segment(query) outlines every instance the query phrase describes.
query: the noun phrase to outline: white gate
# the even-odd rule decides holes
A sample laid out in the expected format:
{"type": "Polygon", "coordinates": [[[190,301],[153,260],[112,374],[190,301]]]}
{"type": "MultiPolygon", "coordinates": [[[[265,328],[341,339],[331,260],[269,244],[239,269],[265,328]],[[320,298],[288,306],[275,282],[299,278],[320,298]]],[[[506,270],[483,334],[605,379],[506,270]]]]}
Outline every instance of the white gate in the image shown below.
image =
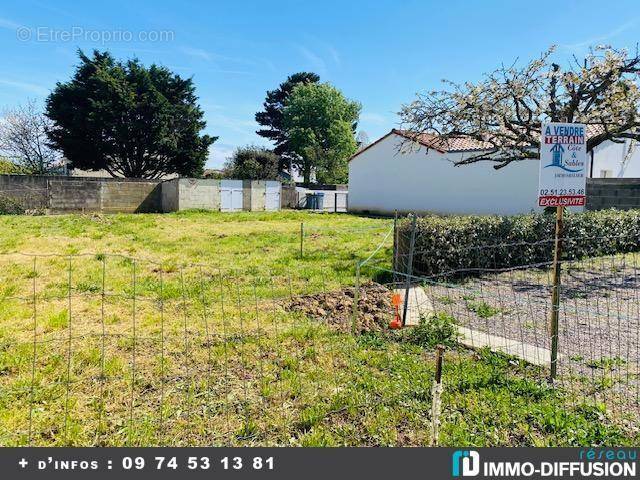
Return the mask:
{"type": "Polygon", "coordinates": [[[274,181],[265,181],[265,211],[276,211],[280,210],[280,204],[281,186],[280,182],[274,181]]]}
{"type": "Polygon", "coordinates": [[[221,211],[240,211],[243,207],[243,180],[221,180],[220,190],[221,202],[221,211]]]}

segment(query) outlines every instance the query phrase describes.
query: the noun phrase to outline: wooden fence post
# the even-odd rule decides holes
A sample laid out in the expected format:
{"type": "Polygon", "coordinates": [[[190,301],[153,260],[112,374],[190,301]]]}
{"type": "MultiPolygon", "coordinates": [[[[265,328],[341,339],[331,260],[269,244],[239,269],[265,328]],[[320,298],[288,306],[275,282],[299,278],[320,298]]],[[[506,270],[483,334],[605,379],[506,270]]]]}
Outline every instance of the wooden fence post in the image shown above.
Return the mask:
{"type": "Polygon", "coordinates": [[[444,345],[437,345],[436,350],[436,357],[435,374],[432,389],[432,408],[431,415],[432,425],[431,446],[438,446],[439,440],[440,412],[441,414],[442,378],[442,368],[444,352],[444,345]]]}
{"type": "Polygon", "coordinates": [[[301,222],[300,227],[300,259],[303,259],[303,250],[304,232],[304,224],[305,223],[301,222]]]}
{"type": "Polygon", "coordinates": [[[553,382],[556,377],[557,373],[558,343],[559,321],[560,296],[561,274],[561,263],[563,240],[563,215],[564,207],[558,205],[556,212],[555,240],[554,245],[553,271],[552,308],[550,322],[551,350],[550,367],[550,381],[553,382]]]}
{"type": "Polygon", "coordinates": [[[357,334],[357,330],[359,309],[359,304],[358,306],[359,299],[360,277],[360,262],[356,259],[355,268],[356,277],[355,282],[355,287],[353,299],[352,318],[352,334],[357,334]]]}

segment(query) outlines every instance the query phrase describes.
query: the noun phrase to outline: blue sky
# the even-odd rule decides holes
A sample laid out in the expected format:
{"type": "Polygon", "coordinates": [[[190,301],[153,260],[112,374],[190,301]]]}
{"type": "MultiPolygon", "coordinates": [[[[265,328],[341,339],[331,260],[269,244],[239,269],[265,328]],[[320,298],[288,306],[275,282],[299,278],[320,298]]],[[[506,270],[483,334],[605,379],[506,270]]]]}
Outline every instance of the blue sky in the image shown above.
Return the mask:
{"type": "Polygon", "coordinates": [[[534,57],[553,44],[558,45],[557,56],[562,62],[574,54],[583,56],[589,45],[604,43],[633,49],[640,38],[640,12],[635,1],[598,2],[565,0],[553,2],[465,1],[326,1],[320,2],[268,1],[215,1],[111,0],[107,2],[4,0],[0,5],[0,108],[11,107],[30,99],[42,101],[58,81],[68,80],[77,61],[76,50],[108,49],[118,58],[138,57],[142,62],[163,64],[184,76],[192,76],[207,120],[207,132],[220,137],[212,149],[208,166],[219,167],[234,148],[249,143],[269,145],[255,133],[254,113],[261,108],[266,91],[274,88],[294,71],[314,71],[363,105],[359,129],[366,131],[372,140],[396,126],[399,107],[413,98],[416,92],[438,88],[443,77],[456,81],[474,80],[501,64],[534,57]]]}

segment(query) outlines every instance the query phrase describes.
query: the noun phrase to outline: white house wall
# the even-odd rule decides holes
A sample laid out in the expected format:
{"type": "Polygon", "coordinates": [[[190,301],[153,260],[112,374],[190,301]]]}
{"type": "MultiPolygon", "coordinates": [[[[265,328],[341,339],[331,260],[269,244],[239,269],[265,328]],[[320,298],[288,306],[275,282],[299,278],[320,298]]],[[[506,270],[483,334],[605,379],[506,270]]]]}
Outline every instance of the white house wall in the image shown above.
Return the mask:
{"type": "Polygon", "coordinates": [[[631,154],[623,164],[626,155],[629,150],[629,139],[623,143],[605,142],[594,149],[594,165],[592,171],[592,178],[601,178],[605,177],[605,171],[612,178],[640,178],[640,144],[637,143],[631,154]]]}
{"type": "Polygon", "coordinates": [[[449,214],[504,214],[527,213],[537,209],[538,160],[526,160],[512,164],[498,171],[492,168],[492,164],[484,162],[457,167],[451,161],[460,159],[463,154],[443,154],[423,148],[415,152],[399,153],[397,148],[402,139],[395,135],[390,135],[351,160],[349,166],[349,211],[390,214],[395,210],[402,212],[429,212],[449,214]]]}

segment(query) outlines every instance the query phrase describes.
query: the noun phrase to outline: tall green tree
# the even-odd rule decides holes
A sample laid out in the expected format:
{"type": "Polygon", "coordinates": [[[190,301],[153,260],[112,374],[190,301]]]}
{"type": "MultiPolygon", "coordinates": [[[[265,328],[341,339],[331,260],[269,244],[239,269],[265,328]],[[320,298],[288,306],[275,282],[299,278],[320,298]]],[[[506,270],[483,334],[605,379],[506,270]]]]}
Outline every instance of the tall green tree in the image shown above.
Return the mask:
{"type": "Polygon", "coordinates": [[[48,133],[51,143],[63,152],[71,167],[92,170],[104,169],[113,176],[155,178],[174,173],[186,176],[201,176],[208,154],[208,148],[218,138],[200,134],[206,125],[195,92],[195,87],[191,79],[184,79],[164,67],[153,65],[145,67],[136,59],[123,62],[117,61],[107,52],[94,51],[92,58],[79,51],[80,62],[71,81],[57,84],[47,101],[46,115],[54,122],[48,133]]]}
{"type": "Polygon", "coordinates": [[[310,72],[299,72],[289,76],[278,88],[267,92],[266,98],[263,104],[264,110],[255,114],[256,122],[263,127],[255,133],[270,140],[275,143],[274,153],[281,157],[280,169],[288,168],[289,162],[296,155],[291,149],[288,142],[288,138],[284,126],[284,116],[283,112],[289,98],[294,88],[299,84],[318,83],[320,78],[317,74],[310,72]]]}
{"type": "Polygon", "coordinates": [[[271,151],[257,146],[248,146],[238,148],[233,155],[225,165],[224,170],[224,177],[247,180],[275,180],[279,172],[279,157],[271,151]]]}
{"type": "Polygon", "coordinates": [[[291,151],[297,154],[296,165],[303,173],[305,184],[311,180],[311,172],[315,169],[317,182],[326,183],[345,183],[348,176],[347,160],[357,149],[357,143],[354,134],[361,109],[360,103],[348,99],[336,88],[326,83],[320,84],[302,84],[295,87],[284,110],[284,126],[291,151]]]}

